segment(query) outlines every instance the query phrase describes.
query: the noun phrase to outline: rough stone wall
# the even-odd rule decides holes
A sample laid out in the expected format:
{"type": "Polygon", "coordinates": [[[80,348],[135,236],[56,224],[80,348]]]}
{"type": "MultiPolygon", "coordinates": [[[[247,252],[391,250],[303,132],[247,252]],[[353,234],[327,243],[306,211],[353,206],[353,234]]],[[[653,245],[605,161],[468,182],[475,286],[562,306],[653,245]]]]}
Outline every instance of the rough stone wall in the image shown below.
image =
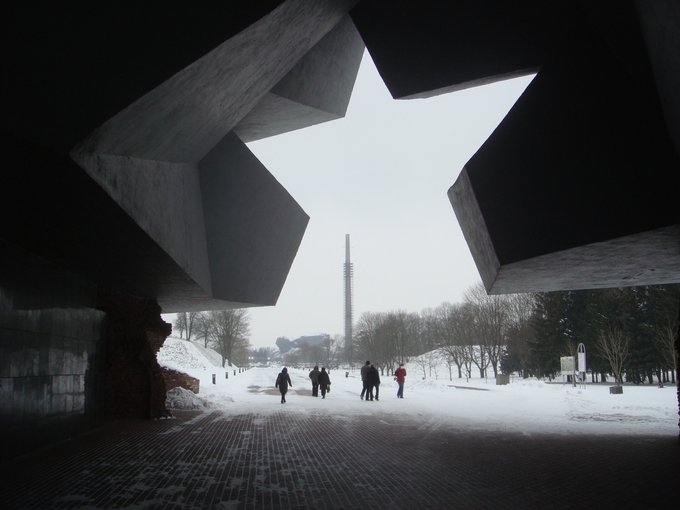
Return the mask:
{"type": "Polygon", "coordinates": [[[165,383],[165,386],[168,390],[177,387],[181,387],[198,394],[199,392],[200,381],[184,373],[163,367],[162,371],[165,383]]]}
{"type": "Polygon", "coordinates": [[[156,360],[156,354],[171,331],[171,325],[164,322],[160,316],[161,309],[155,301],[136,298],[108,291],[101,291],[98,300],[98,307],[108,313],[104,325],[104,333],[106,344],[104,387],[104,415],[106,419],[135,418],[156,418],[169,415],[165,406],[166,388],[161,369],[156,360]]]}

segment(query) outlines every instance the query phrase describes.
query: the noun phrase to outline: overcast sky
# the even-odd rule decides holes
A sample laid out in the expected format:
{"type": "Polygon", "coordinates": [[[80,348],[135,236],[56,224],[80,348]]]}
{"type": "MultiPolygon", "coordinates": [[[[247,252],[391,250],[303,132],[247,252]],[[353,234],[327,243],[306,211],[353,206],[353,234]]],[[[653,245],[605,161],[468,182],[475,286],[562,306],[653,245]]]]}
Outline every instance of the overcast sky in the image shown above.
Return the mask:
{"type": "Polygon", "coordinates": [[[276,307],[251,308],[251,342],[254,347],[274,347],[277,336],[290,338],[321,333],[344,335],[344,302],[343,273],[345,233],[351,235],[351,256],[354,267],[354,321],[364,312],[403,310],[416,312],[435,307],[444,301],[459,302],[465,290],[480,279],[447,197],[447,190],[453,184],[464,165],[493,131],[531,80],[527,77],[461,91],[428,99],[392,100],[369,55],[365,53],[345,118],[248,144],[253,152],[296,200],[311,218],[309,224],[276,307]]]}

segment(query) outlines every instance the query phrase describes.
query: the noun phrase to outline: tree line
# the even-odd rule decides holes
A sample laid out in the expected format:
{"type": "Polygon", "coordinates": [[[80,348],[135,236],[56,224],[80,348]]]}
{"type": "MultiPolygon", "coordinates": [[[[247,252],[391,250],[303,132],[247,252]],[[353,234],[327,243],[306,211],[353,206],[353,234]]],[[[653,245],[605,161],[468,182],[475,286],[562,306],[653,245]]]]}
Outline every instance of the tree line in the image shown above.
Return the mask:
{"type": "MultiPolygon", "coordinates": [[[[619,382],[675,382],[677,369],[678,318],[680,307],[680,285],[650,286],[528,294],[488,295],[482,284],[468,288],[461,303],[445,303],[418,313],[401,310],[363,313],[356,324],[352,348],[348,349],[341,336],[329,337],[323,345],[302,345],[288,352],[282,349],[290,341],[282,337],[277,340],[284,364],[292,366],[322,364],[330,368],[346,364],[361,364],[368,359],[385,375],[402,361],[417,359],[422,366],[424,377],[443,361],[448,368],[450,378],[462,378],[495,376],[499,373],[517,373],[523,377],[554,378],[560,373],[560,357],[575,355],[579,343],[586,345],[590,377],[594,383],[612,377],[619,382]]],[[[223,362],[246,366],[249,360],[267,362],[275,354],[272,348],[250,349],[248,312],[244,308],[223,311],[179,313],[174,325],[181,338],[197,339],[221,354],[223,362]]]]}
{"type": "Polygon", "coordinates": [[[401,311],[363,313],[357,323],[353,349],[358,357],[350,362],[369,359],[384,372],[389,371],[400,361],[420,356],[424,374],[427,366],[431,369],[438,364],[421,356],[426,354],[448,364],[450,377],[469,378],[476,374],[480,377],[514,372],[526,377],[553,378],[560,372],[560,357],[575,355],[579,343],[584,343],[588,352],[588,365],[593,382],[606,380],[608,376],[634,383],[675,381],[677,365],[678,312],[680,308],[680,286],[673,285],[506,295],[488,295],[481,284],[468,289],[461,303],[443,303],[438,307],[417,313],[401,311]]]}
{"type": "Polygon", "coordinates": [[[559,362],[552,354],[573,355],[579,343],[584,343],[589,350],[588,358],[592,381],[604,380],[611,374],[618,382],[653,383],[656,376],[657,382],[675,382],[677,363],[678,313],[680,309],[680,285],[664,285],[561,292],[537,294],[530,335],[515,342],[506,361],[508,370],[526,371],[531,375],[554,377],[559,369],[559,362]]]}

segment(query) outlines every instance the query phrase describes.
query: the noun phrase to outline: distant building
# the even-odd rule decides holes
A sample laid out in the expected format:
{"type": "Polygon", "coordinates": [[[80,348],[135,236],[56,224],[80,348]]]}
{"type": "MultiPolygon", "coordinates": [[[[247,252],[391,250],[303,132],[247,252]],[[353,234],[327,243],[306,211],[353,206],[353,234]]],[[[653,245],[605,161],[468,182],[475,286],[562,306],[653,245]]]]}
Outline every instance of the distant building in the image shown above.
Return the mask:
{"type": "Polygon", "coordinates": [[[312,346],[322,346],[327,345],[330,341],[330,334],[318,334],[320,335],[304,336],[300,337],[292,341],[293,347],[300,347],[305,344],[312,346]]]}

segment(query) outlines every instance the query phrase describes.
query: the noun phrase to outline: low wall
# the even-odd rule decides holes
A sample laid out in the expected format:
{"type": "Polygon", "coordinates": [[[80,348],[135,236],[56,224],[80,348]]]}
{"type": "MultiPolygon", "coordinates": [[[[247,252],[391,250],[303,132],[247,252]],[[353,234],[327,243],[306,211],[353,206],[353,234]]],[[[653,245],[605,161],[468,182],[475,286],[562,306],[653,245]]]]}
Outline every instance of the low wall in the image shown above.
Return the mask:
{"type": "Polygon", "coordinates": [[[161,368],[167,391],[178,386],[198,394],[199,392],[199,387],[200,383],[199,379],[194,378],[184,373],[163,367],[161,368]]]}

